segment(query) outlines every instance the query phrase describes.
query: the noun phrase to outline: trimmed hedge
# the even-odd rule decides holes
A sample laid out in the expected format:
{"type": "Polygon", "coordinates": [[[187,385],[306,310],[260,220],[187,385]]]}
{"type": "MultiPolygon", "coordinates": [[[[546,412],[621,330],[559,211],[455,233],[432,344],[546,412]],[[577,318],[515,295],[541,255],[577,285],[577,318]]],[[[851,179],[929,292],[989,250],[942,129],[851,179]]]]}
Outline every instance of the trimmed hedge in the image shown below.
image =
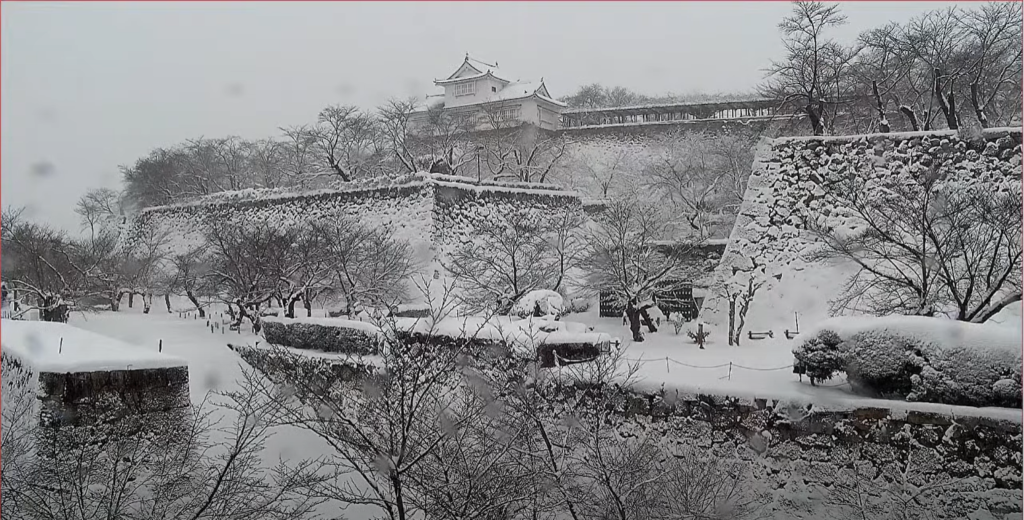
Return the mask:
{"type": "Polygon", "coordinates": [[[891,316],[882,318],[832,319],[820,325],[817,332],[794,349],[794,372],[809,375],[813,382],[829,379],[838,372],[844,372],[854,392],[875,397],[978,407],[992,406],[1022,408],[1022,363],[1019,334],[999,326],[974,324],[936,318],[891,316]]]}
{"type": "MultiPolygon", "coordinates": [[[[265,340],[270,344],[301,349],[357,355],[381,354],[385,338],[373,325],[363,322],[330,318],[296,319],[266,318],[263,322],[265,340]]],[[[407,345],[419,344],[439,348],[459,350],[474,358],[492,359],[509,357],[518,351],[523,358],[521,345],[513,341],[481,335],[456,335],[435,331],[431,333],[398,329],[392,331],[399,343],[407,345]]],[[[534,354],[526,354],[528,358],[537,360],[543,368],[556,366],[556,356],[560,363],[576,363],[589,361],[602,354],[602,343],[587,341],[588,335],[569,333],[560,338],[553,334],[541,339],[534,354]]],[[[603,335],[593,334],[594,340],[601,340],[603,335]]]]}
{"type": "Polygon", "coordinates": [[[349,320],[330,320],[337,323],[320,323],[307,320],[262,319],[265,340],[269,343],[294,348],[357,355],[371,355],[380,353],[381,343],[380,335],[372,332],[362,322],[345,323],[349,320]]]}

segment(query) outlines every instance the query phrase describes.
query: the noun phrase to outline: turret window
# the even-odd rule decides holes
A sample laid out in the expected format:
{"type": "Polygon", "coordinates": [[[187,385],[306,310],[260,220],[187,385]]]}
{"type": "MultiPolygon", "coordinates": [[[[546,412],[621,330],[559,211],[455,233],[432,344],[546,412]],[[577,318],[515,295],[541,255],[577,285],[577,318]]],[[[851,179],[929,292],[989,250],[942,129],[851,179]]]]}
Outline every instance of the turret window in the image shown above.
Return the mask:
{"type": "Polygon", "coordinates": [[[460,84],[455,85],[455,96],[462,96],[471,95],[475,94],[475,82],[470,82],[466,83],[460,84]]]}

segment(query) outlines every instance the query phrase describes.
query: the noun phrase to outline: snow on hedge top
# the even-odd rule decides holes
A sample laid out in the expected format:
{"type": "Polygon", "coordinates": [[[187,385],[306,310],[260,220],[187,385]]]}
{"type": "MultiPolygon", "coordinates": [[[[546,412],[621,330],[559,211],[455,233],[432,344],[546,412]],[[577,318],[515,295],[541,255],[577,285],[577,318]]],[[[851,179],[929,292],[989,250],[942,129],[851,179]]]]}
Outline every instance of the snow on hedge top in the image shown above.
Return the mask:
{"type": "Polygon", "coordinates": [[[940,318],[917,316],[903,316],[896,315],[881,317],[855,316],[842,316],[826,319],[801,332],[801,338],[814,338],[820,331],[829,330],[836,333],[841,339],[846,340],[859,333],[871,331],[878,332],[885,332],[914,339],[946,349],[960,348],[1004,354],[1015,354],[1019,358],[1022,352],[1021,345],[1024,338],[1021,331],[1007,326],[987,324],[978,324],[940,318]]]}
{"type": "Polygon", "coordinates": [[[582,343],[594,344],[613,341],[609,334],[587,331],[584,325],[571,322],[556,321],[546,318],[515,319],[501,316],[492,318],[470,316],[445,318],[436,322],[428,318],[386,318],[381,320],[379,326],[375,323],[339,318],[294,318],[264,317],[263,321],[286,324],[291,323],[313,324],[328,327],[351,328],[375,335],[381,333],[381,328],[413,333],[425,334],[455,338],[474,338],[484,340],[505,341],[517,344],[559,344],[582,343]]]}
{"type": "Polygon", "coordinates": [[[187,361],[157,352],[157,345],[146,347],[135,346],[63,323],[32,321],[4,320],[0,334],[0,348],[5,353],[15,356],[38,372],[53,372],[58,373],[153,369],[180,367],[187,367],[187,361]]]}
{"type": "Polygon", "coordinates": [[[372,323],[342,318],[326,318],[306,317],[288,318],[269,316],[261,318],[261,321],[284,324],[295,323],[309,324],[330,327],[341,327],[355,329],[370,335],[375,335],[380,333],[380,329],[372,323]]]}

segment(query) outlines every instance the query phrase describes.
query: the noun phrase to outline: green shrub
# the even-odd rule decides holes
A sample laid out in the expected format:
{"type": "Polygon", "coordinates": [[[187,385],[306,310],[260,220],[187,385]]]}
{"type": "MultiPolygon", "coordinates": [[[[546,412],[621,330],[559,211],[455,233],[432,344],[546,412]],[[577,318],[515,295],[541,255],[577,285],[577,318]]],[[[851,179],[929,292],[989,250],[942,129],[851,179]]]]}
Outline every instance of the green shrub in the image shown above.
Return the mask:
{"type": "Polygon", "coordinates": [[[380,336],[370,331],[361,323],[357,326],[347,326],[344,320],[337,320],[336,324],[317,323],[308,321],[274,319],[263,319],[264,337],[268,343],[293,348],[358,355],[371,355],[380,353],[380,336]]]}
{"type": "Polygon", "coordinates": [[[838,334],[830,330],[823,330],[813,337],[805,341],[793,350],[795,360],[794,364],[795,372],[808,375],[812,384],[829,380],[839,371],[843,371],[845,367],[844,359],[841,350],[842,341],[838,334]]]}

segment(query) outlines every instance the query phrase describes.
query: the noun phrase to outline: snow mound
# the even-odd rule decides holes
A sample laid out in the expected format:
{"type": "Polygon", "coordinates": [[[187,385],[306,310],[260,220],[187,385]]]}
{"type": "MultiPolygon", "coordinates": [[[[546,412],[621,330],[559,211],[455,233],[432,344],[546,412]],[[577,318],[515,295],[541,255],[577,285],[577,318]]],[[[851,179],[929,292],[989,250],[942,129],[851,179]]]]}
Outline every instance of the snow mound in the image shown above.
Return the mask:
{"type": "Polygon", "coordinates": [[[555,291],[542,289],[531,291],[526,294],[516,302],[512,309],[512,314],[516,316],[523,317],[533,316],[538,308],[541,316],[559,316],[564,314],[565,307],[563,297],[555,291]]]}
{"type": "Polygon", "coordinates": [[[0,337],[3,352],[17,358],[38,372],[64,373],[152,369],[187,367],[187,361],[158,352],[158,344],[147,347],[135,346],[63,323],[34,321],[4,320],[0,337]]]}

